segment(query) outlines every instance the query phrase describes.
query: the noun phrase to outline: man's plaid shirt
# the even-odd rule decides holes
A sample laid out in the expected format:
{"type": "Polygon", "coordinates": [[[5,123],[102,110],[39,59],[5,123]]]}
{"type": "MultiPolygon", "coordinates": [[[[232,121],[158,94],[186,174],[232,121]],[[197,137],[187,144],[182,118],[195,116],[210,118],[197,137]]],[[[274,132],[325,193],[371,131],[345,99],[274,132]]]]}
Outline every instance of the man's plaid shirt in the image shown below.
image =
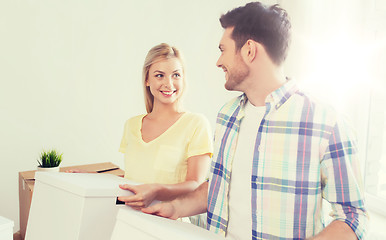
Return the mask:
{"type": "MultiPolygon", "coordinates": [[[[360,175],[359,163],[355,139],[350,129],[332,108],[318,103],[299,91],[296,85],[291,80],[269,95],[266,100],[266,112],[260,124],[256,138],[252,170],[251,174],[252,208],[252,228],[251,239],[302,239],[315,235],[324,228],[324,223],[322,211],[322,199],[328,200],[334,210],[330,213],[334,220],[340,220],[348,224],[360,240],[364,236],[365,228],[368,218],[364,207],[362,183],[360,175]]],[[[215,136],[215,146],[209,182],[207,226],[209,230],[226,234],[228,219],[228,197],[231,180],[232,162],[235,152],[240,124],[244,115],[244,106],[247,100],[246,95],[243,94],[222,107],[218,115],[215,136]]]]}

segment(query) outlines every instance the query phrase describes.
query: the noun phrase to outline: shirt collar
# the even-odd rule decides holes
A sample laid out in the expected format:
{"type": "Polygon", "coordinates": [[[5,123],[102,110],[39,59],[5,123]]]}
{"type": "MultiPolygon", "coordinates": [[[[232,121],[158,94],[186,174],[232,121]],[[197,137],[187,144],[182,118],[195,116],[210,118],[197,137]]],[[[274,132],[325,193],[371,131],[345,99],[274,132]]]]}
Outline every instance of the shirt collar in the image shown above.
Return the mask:
{"type": "Polygon", "coordinates": [[[266,105],[268,104],[275,108],[275,109],[279,109],[292,95],[298,91],[298,87],[295,83],[295,81],[287,78],[287,81],[281,87],[277,89],[267,96],[266,101],[265,99],[266,105]]]}
{"type": "MultiPolygon", "coordinates": [[[[292,95],[298,91],[298,88],[294,80],[287,78],[287,80],[282,86],[271,93],[267,96],[265,100],[266,106],[271,106],[270,108],[274,107],[276,110],[280,108],[292,95]]],[[[241,113],[241,119],[244,115],[244,109],[248,99],[245,93],[243,93],[239,98],[239,102],[238,104],[241,108],[240,115],[241,113]]]]}

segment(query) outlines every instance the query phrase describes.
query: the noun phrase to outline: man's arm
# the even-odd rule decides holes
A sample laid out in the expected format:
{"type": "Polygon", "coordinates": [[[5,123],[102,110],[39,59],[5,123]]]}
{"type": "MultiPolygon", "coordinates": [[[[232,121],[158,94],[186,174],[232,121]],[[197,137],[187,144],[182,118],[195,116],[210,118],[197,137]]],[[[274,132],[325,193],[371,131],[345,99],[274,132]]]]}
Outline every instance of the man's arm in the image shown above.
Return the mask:
{"type": "Polygon", "coordinates": [[[332,129],[328,144],[321,162],[322,195],[324,199],[328,201],[331,205],[332,211],[329,215],[333,217],[334,221],[318,234],[314,239],[364,239],[368,221],[368,215],[364,205],[363,186],[360,168],[359,156],[356,142],[356,138],[352,130],[349,126],[342,118],[338,118],[338,120],[332,129]]]}
{"type": "Polygon", "coordinates": [[[145,213],[156,215],[167,218],[174,219],[195,215],[206,212],[207,208],[208,184],[208,182],[203,182],[197,189],[174,200],[169,202],[165,202],[151,206],[151,207],[140,209],[145,213]]]}
{"type": "Polygon", "coordinates": [[[200,155],[197,155],[187,158],[187,172],[186,177],[184,182],[173,184],[163,184],[155,183],[151,184],[131,185],[128,184],[120,185],[120,188],[126,190],[130,191],[135,194],[131,196],[122,196],[117,199],[121,201],[126,203],[125,204],[135,209],[139,209],[147,207],[151,204],[153,200],[170,201],[178,197],[193,191],[203,183],[205,179],[205,174],[209,165],[210,159],[209,154],[204,154],[200,155]]]}
{"type": "Polygon", "coordinates": [[[316,236],[308,239],[310,240],[325,240],[323,239],[330,240],[357,240],[357,236],[356,235],[353,231],[345,222],[337,220],[336,220],[332,222],[316,236]]]}

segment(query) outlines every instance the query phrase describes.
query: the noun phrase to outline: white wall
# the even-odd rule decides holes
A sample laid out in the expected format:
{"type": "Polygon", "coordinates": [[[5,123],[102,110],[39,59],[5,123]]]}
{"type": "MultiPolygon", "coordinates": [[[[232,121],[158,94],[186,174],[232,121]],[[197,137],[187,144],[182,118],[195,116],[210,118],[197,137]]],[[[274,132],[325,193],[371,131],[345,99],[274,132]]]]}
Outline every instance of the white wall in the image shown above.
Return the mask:
{"type": "Polygon", "coordinates": [[[0,154],[0,215],[15,221],[15,231],[19,229],[18,218],[18,172],[37,168],[36,159],[43,148],[56,148],[64,153],[63,166],[109,161],[122,166],[122,156],[118,151],[124,122],[127,118],[145,112],[141,83],[141,74],[144,58],[148,50],[155,45],[165,41],[176,46],[183,52],[186,60],[189,86],[185,107],[192,112],[203,112],[214,126],[216,110],[235,93],[228,93],[223,89],[224,75],[215,65],[219,52],[217,47],[222,31],[218,19],[221,13],[245,2],[243,1],[181,1],[177,0],[161,1],[156,0],[136,1],[111,1],[97,0],[84,1],[70,0],[14,1],[0,0],[0,154]]]}
{"type": "MultiPolygon", "coordinates": [[[[39,152],[44,148],[57,148],[65,154],[62,166],[110,161],[122,167],[122,157],[118,150],[124,123],[127,118],[145,112],[141,83],[141,70],[145,54],[153,46],[164,41],[176,46],[185,54],[189,87],[185,100],[185,106],[189,111],[205,113],[214,127],[216,112],[223,103],[239,93],[228,93],[223,87],[225,74],[214,66],[219,55],[218,42],[223,32],[218,20],[220,14],[248,2],[240,0],[198,0],[194,1],[176,0],[109,1],[105,0],[39,0],[0,0],[0,195],[0,215],[15,221],[15,231],[19,230],[18,219],[18,172],[36,168],[39,152]]],[[[320,26],[323,19],[316,17],[310,9],[317,11],[310,0],[295,0],[290,2],[280,1],[290,14],[294,29],[294,44],[289,56],[285,72],[290,76],[304,78],[304,65],[307,61],[307,48],[301,39],[315,30],[306,22],[311,19],[320,26]]],[[[272,4],[277,1],[264,1],[272,4]]]]}

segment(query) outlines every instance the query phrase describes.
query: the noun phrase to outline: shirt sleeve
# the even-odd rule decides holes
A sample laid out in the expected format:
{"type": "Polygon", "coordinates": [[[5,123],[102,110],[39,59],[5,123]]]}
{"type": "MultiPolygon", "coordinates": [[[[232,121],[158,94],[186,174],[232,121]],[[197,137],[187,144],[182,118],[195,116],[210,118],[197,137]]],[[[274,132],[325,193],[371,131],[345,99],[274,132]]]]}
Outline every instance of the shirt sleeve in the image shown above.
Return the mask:
{"type": "Polygon", "coordinates": [[[191,139],[190,140],[187,151],[187,158],[194,156],[205,154],[209,154],[211,158],[213,154],[213,139],[210,126],[208,121],[205,117],[200,115],[198,119],[197,118],[197,123],[194,129],[194,132],[191,139]]]}
{"type": "Polygon", "coordinates": [[[321,164],[322,190],[322,196],[332,205],[332,211],[330,214],[333,219],[342,221],[349,225],[359,239],[363,239],[365,234],[366,228],[368,221],[368,214],[364,205],[364,197],[362,180],[355,137],[351,130],[345,122],[339,120],[333,128],[330,136],[328,146],[323,157],[321,164]]]}
{"type": "Polygon", "coordinates": [[[126,148],[128,143],[128,138],[129,124],[129,120],[127,120],[124,126],[123,137],[122,135],[121,143],[119,148],[119,152],[124,153],[126,152],[126,148]]]}

